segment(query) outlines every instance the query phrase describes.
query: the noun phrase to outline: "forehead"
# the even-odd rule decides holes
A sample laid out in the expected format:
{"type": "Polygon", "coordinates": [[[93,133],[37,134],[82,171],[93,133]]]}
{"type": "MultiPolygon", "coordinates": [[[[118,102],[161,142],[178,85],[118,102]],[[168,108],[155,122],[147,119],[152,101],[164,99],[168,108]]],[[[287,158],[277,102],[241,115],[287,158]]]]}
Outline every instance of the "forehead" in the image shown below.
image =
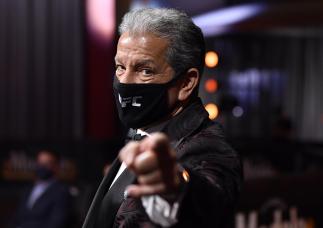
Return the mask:
{"type": "Polygon", "coordinates": [[[168,45],[168,41],[165,39],[149,33],[143,34],[130,35],[129,33],[123,33],[119,39],[117,48],[116,61],[121,60],[133,60],[137,59],[144,60],[154,60],[158,61],[165,60],[167,56],[165,56],[168,45]]]}

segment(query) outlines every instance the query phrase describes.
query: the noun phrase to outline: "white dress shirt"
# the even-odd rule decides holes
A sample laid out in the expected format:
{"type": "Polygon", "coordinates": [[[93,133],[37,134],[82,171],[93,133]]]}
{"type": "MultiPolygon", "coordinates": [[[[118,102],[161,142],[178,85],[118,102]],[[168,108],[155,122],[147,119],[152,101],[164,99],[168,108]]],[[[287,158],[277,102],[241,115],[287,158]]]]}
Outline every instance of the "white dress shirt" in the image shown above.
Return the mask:
{"type": "MultiPolygon", "coordinates": [[[[177,223],[177,215],[179,206],[179,202],[174,202],[176,203],[171,204],[160,196],[158,195],[151,195],[149,196],[145,196],[141,197],[141,200],[144,208],[149,217],[153,222],[162,226],[163,227],[169,227],[177,223]]],[[[122,163],[117,174],[116,175],[110,187],[110,188],[126,168],[126,164],[122,163]]],[[[137,134],[145,135],[149,137],[150,136],[148,133],[138,129],[137,134]]]]}
{"type": "Polygon", "coordinates": [[[27,205],[30,210],[32,208],[34,204],[37,200],[47,189],[53,182],[52,178],[51,180],[45,181],[37,181],[33,187],[33,188],[30,195],[28,199],[27,205]]]}

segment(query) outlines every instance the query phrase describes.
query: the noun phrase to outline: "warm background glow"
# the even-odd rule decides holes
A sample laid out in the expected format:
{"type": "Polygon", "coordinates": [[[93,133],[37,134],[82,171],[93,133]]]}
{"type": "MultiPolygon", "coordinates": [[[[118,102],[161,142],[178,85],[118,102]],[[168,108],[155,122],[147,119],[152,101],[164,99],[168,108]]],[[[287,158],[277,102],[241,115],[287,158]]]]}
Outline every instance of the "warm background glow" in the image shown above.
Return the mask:
{"type": "Polygon", "coordinates": [[[217,91],[218,87],[218,82],[214,79],[208,79],[207,81],[206,79],[205,86],[205,90],[210,93],[213,93],[217,91]]]}
{"type": "Polygon", "coordinates": [[[115,1],[113,0],[87,0],[86,3],[87,19],[90,30],[99,38],[105,40],[110,40],[113,38],[115,29],[115,1]]]}
{"type": "Polygon", "coordinates": [[[217,53],[213,51],[210,51],[206,53],[205,59],[205,63],[207,67],[212,68],[218,65],[219,58],[217,53]]]}
{"type": "Polygon", "coordinates": [[[206,111],[209,113],[209,118],[212,120],[216,119],[219,113],[218,107],[214,104],[212,103],[210,103],[206,105],[205,106],[206,111]]]}

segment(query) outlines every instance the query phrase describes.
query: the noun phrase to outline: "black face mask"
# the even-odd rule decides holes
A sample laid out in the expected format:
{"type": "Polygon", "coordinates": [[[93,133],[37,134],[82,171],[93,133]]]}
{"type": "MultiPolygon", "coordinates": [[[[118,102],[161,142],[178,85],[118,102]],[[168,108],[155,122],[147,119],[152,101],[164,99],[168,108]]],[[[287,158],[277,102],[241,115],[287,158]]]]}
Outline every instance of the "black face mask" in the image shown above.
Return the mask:
{"type": "Polygon", "coordinates": [[[133,128],[138,128],[146,126],[165,117],[169,114],[171,110],[168,103],[168,88],[180,77],[175,77],[170,81],[163,84],[134,84],[120,83],[115,77],[113,86],[114,88],[114,93],[119,116],[120,120],[128,127],[133,128]]]}
{"type": "Polygon", "coordinates": [[[44,166],[40,165],[36,168],[36,176],[41,180],[47,180],[53,177],[54,175],[53,171],[44,166]]]}

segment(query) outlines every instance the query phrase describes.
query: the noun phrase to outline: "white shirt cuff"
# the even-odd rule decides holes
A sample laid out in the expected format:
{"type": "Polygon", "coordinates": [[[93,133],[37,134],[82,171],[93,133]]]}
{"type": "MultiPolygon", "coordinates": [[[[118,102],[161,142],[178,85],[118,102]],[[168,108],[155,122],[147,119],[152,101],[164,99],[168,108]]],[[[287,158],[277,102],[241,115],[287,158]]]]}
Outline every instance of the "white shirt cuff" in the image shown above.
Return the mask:
{"type": "Polygon", "coordinates": [[[179,207],[179,203],[177,202],[171,204],[158,195],[152,195],[150,196],[145,196],[141,197],[141,200],[144,207],[149,217],[153,222],[162,226],[163,227],[169,227],[177,223],[177,215],[179,207]]]}

